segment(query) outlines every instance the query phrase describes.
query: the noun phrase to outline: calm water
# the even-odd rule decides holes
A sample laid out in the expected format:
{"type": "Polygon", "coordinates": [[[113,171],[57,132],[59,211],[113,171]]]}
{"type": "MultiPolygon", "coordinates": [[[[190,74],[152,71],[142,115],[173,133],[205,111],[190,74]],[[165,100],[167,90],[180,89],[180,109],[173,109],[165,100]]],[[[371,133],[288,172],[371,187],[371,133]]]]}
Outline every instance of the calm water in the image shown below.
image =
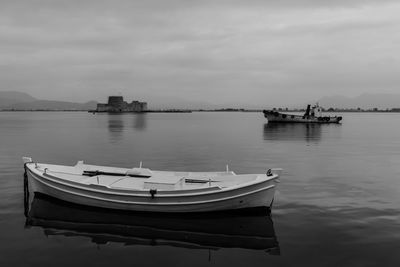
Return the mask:
{"type": "Polygon", "coordinates": [[[0,266],[112,266],[365,266],[399,266],[400,259],[400,114],[344,114],[343,125],[268,125],[260,113],[127,114],[117,115],[78,113],[4,113],[0,114],[0,266]],[[262,173],[272,166],[284,168],[271,217],[263,215],[226,215],[213,218],[196,217],[190,218],[157,217],[134,214],[108,214],[46,199],[34,198],[30,211],[33,218],[26,220],[24,213],[22,156],[32,156],[36,161],[72,165],[78,160],[84,160],[88,163],[126,167],[139,165],[140,160],[148,168],[166,170],[225,170],[226,163],[236,173],[262,173]]]}

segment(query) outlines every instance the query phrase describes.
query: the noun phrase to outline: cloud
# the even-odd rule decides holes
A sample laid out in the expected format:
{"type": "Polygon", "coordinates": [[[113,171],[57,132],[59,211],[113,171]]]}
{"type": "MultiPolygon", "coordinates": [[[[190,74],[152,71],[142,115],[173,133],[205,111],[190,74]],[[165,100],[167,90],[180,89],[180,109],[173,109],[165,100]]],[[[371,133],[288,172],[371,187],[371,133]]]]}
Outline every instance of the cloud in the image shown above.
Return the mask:
{"type": "Polygon", "coordinates": [[[151,98],[161,94],[188,100],[194,99],[212,103],[262,104],[269,100],[284,105],[339,93],[351,95],[382,90],[390,93],[395,91],[400,80],[395,70],[400,68],[400,57],[397,52],[400,39],[397,34],[400,29],[400,5],[395,1],[353,0],[344,1],[306,0],[264,1],[154,1],[57,1],[0,1],[0,90],[18,90],[30,93],[37,97],[72,101],[103,100],[109,95],[120,92],[128,98],[144,97],[151,103],[151,98]]]}

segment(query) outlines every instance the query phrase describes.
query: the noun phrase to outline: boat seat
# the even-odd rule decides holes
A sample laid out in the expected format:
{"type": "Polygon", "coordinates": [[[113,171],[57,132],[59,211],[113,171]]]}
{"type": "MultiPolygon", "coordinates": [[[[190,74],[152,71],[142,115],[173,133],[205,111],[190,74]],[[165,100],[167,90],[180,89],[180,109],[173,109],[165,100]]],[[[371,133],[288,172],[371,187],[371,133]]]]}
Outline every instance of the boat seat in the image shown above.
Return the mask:
{"type": "Polygon", "coordinates": [[[153,176],[144,181],[144,189],[155,189],[168,190],[172,190],[182,188],[182,187],[184,183],[184,178],[186,178],[182,176],[170,175],[165,175],[161,176],[153,176]]]}

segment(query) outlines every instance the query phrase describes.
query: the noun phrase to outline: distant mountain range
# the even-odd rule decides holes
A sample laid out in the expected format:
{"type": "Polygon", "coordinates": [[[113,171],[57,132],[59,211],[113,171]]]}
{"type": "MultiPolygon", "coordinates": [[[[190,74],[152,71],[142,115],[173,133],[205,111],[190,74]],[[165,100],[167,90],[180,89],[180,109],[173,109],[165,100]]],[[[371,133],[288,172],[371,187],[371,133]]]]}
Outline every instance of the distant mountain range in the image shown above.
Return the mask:
{"type": "Polygon", "coordinates": [[[28,94],[20,92],[14,91],[0,91],[0,109],[3,110],[66,110],[90,110],[96,108],[97,102],[95,101],[91,101],[84,103],[79,103],[60,101],[44,100],[40,100],[35,98],[28,94]]]}
{"type": "Polygon", "coordinates": [[[370,109],[374,108],[383,109],[400,108],[400,94],[363,94],[356,97],[335,96],[323,97],[318,101],[321,106],[325,108],[342,108],[344,109],[349,108],[353,108],[370,109]]]}
{"type": "Polygon", "coordinates": [[[28,94],[20,92],[12,91],[0,91],[0,106],[1,108],[5,107],[10,106],[17,103],[24,103],[33,102],[37,100],[37,99],[33,97],[28,94]]]}
{"type": "MultiPolygon", "coordinates": [[[[91,110],[96,108],[97,102],[95,101],[91,101],[84,103],[78,103],[61,101],[43,100],[38,99],[26,93],[14,91],[0,91],[0,110],[91,110]]],[[[353,108],[370,109],[374,108],[383,109],[400,108],[400,94],[363,94],[356,97],[334,96],[324,97],[318,100],[319,104],[325,108],[329,108],[348,109],[353,108]]],[[[182,108],[187,109],[214,109],[231,107],[244,108],[254,108],[252,104],[246,105],[229,105],[225,106],[221,104],[219,105],[212,105],[207,103],[180,101],[167,99],[163,98],[164,101],[157,101],[160,99],[150,99],[149,105],[153,108],[174,108],[178,109],[182,108]]],[[[265,103],[266,107],[269,103],[265,103]]]]}

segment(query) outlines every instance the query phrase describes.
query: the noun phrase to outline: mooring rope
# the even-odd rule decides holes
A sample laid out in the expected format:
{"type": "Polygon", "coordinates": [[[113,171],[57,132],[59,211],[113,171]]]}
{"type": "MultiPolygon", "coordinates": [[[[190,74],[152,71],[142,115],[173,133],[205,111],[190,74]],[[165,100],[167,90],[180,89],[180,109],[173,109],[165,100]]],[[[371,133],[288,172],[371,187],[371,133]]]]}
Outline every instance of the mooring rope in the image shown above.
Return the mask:
{"type": "Polygon", "coordinates": [[[23,174],[24,179],[23,183],[24,191],[24,214],[26,218],[28,218],[29,208],[29,194],[30,196],[29,187],[28,179],[27,168],[27,163],[25,163],[24,166],[24,176],[23,174]]]}

